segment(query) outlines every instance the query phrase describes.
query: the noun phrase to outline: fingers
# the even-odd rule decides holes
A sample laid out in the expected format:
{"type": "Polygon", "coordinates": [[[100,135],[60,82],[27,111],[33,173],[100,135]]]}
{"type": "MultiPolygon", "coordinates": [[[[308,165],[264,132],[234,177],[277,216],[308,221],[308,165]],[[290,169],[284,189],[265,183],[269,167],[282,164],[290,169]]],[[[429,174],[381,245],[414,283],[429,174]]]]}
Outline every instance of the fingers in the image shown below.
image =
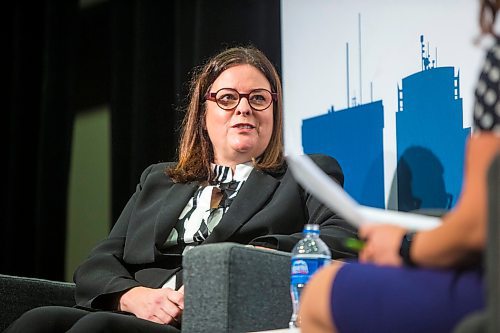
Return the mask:
{"type": "Polygon", "coordinates": [[[402,263],[399,253],[400,243],[401,245],[401,239],[405,231],[403,228],[392,225],[382,225],[378,226],[374,226],[365,231],[365,245],[359,255],[359,262],[368,262],[380,265],[400,266],[402,263]]]}
{"type": "Polygon", "coordinates": [[[363,240],[366,240],[370,238],[371,237],[369,237],[372,232],[373,229],[376,228],[376,225],[370,224],[366,224],[368,225],[363,225],[359,228],[358,233],[359,238],[363,240]]]}
{"type": "Polygon", "coordinates": [[[172,302],[166,301],[162,305],[151,312],[142,314],[135,315],[139,318],[148,320],[156,323],[163,324],[169,324],[175,322],[180,321],[181,316],[182,314],[182,310],[174,304],[172,302]]]}
{"type": "Polygon", "coordinates": [[[184,300],[183,287],[180,288],[182,288],[182,292],[180,291],[175,291],[171,289],[167,289],[167,293],[166,295],[168,300],[174,303],[178,307],[182,310],[184,309],[184,300]]]}
{"type": "Polygon", "coordinates": [[[371,259],[373,251],[372,250],[372,243],[371,236],[375,227],[374,225],[362,225],[358,231],[358,234],[359,238],[365,242],[363,247],[361,251],[359,252],[358,257],[359,261],[362,262],[369,262],[371,259]]]}
{"type": "Polygon", "coordinates": [[[148,319],[155,322],[159,322],[163,324],[168,324],[179,321],[181,317],[184,306],[184,296],[181,292],[173,290],[169,288],[166,288],[161,290],[163,294],[162,300],[158,300],[158,307],[153,311],[152,316],[148,319]]]}
{"type": "Polygon", "coordinates": [[[143,289],[138,289],[136,293],[127,299],[128,311],[135,314],[139,318],[162,324],[168,324],[181,321],[180,320],[184,306],[184,296],[182,292],[176,291],[169,288],[161,289],[141,288],[143,289]]]}
{"type": "Polygon", "coordinates": [[[360,262],[371,262],[372,252],[371,248],[368,243],[365,243],[365,245],[361,251],[359,252],[359,256],[358,258],[360,262]]]}
{"type": "Polygon", "coordinates": [[[179,317],[182,313],[182,309],[174,303],[169,301],[170,302],[164,302],[160,308],[161,311],[167,315],[173,318],[175,318],[179,317]]]}
{"type": "Polygon", "coordinates": [[[172,322],[173,318],[168,315],[164,313],[160,313],[157,315],[150,315],[150,316],[146,318],[142,318],[140,319],[144,319],[160,324],[170,324],[168,323],[172,322]]]}

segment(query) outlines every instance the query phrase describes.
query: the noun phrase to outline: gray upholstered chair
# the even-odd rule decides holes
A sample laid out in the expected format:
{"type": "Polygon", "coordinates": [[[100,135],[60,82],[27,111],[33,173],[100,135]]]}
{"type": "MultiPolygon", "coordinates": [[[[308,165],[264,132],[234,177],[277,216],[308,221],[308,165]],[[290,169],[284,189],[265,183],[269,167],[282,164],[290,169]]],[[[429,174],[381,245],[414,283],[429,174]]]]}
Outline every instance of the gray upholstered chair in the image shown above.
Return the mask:
{"type": "MultiPolygon", "coordinates": [[[[289,290],[290,257],[288,253],[253,248],[231,243],[221,243],[197,247],[187,253],[184,259],[186,292],[185,297],[186,309],[183,315],[183,332],[244,332],[287,327],[291,312],[291,304],[289,290]]],[[[71,306],[75,304],[73,295],[74,291],[74,283],[58,282],[39,279],[0,275],[0,332],[25,311],[35,307],[47,305],[60,305],[71,306]]]]}
{"type": "Polygon", "coordinates": [[[292,310],[289,288],[290,270],[290,254],[272,250],[266,250],[229,243],[221,243],[195,248],[188,252],[184,259],[184,279],[186,291],[185,298],[185,309],[182,322],[183,332],[244,332],[275,329],[287,327],[292,310]]]}

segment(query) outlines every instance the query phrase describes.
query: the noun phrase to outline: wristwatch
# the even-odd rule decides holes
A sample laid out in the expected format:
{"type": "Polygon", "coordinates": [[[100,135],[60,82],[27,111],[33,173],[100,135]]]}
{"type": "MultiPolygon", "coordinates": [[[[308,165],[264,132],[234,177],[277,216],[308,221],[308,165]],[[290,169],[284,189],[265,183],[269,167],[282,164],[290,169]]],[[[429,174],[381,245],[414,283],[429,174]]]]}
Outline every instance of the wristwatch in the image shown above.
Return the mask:
{"type": "Polygon", "coordinates": [[[413,238],[416,233],[414,232],[408,232],[406,233],[405,233],[402,239],[400,248],[399,253],[404,263],[409,266],[416,266],[415,262],[411,259],[410,252],[412,242],[413,238]]]}

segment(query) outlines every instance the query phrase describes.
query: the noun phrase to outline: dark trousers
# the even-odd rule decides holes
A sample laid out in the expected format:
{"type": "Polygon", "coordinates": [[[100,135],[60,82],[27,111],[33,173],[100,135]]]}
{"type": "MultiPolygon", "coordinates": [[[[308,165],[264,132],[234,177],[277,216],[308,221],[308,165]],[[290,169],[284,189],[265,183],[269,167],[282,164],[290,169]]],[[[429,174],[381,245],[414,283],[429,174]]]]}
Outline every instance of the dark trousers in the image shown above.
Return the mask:
{"type": "Polygon", "coordinates": [[[138,318],[132,315],[102,311],[92,312],[85,310],[76,308],[57,306],[47,306],[33,309],[25,313],[7,328],[3,333],[12,333],[16,332],[29,333],[48,333],[69,332],[73,333],[106,332],[135,332],[162,333],[174,333],[181,332],[176,328],[169,325],[163,325],[138,318]]]}

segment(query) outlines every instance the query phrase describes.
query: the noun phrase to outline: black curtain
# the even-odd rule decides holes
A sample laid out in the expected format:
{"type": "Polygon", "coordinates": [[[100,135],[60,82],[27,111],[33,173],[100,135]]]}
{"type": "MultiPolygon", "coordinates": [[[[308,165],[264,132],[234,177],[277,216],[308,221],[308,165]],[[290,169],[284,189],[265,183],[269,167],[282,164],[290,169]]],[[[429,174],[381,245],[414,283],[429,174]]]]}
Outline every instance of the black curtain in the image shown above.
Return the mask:
{"type": "Polygon", "coordinates": [[[175,159],[178,140],[178,130],[183,114],[177,110],[184,105],[191,72],[194,66],[199,66],[210,56],[228,46],[252,44],[264,51],[280,71],[281,65],[280,0],[242,0],[238,1],[224,0],[213,1],[193,0],[161,1],[117,0],[111,2],[112,29],[112,133],[112,157],[113,221],[117,218],[138,182],[141,171],[150,164],[175,159]]]}
{"type": "Polygon", "coordinates": [[[61,0],[59,1],[11,2],[7,5],[5,18],[8,22],[7,49],[5,62],[8,86],[7,91],[7,119],[3,124],[6,141],[7,169],[3,177],[8,199],[2,201],[1,244],[2,248],[0,265],[2,273],[62,279],[64,266],[67,183],[73,114],[71,104],[71,83],[73,79],[72,65],[74,46],[75,23],[77,0],[61,0]]]}
{"type": "Polygon", "coordinates": [[[10,82],[7,92],[7,120],[1,124],[8,138],[4,141],[8,158],[5,179],[7,198],[2,204],[0,273],[63,280],[64,272],[67,192],[72,129],[74,114],[97,105],[109,104],[111,108],[112,152],[112,214],[114,223],[135,188],[142,170],[149,164],[175,159],[178,140],[178,129],[183,116],[179,109],[186,101],[187,85],[193,68],[224,47],[251,44],[263,50],[280,71],[281,67],[280,0],[177,0],[173,1],[115,0],[96,2],[82,7],[77,0],[47,0],[31,3],[11,2],[4,13],[8,26],[6,69],[10,82]]]}

